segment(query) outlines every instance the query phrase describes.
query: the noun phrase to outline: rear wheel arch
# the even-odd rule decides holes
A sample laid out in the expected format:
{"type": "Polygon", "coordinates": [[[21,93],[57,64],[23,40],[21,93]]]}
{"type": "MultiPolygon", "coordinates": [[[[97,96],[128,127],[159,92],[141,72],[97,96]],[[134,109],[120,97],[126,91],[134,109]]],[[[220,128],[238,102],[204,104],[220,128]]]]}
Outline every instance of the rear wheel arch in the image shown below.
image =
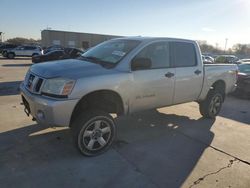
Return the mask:
{"type": "Polygon", "coordinates": [[[225,90],[226,86],[224,81],[223,80],[219,80],[212,84],[212,85],[209,90],[205,100],[199,102],[199,109],[202,116],[206,118],[215,118],[219,113],[221,109],[222,104],[225,98],[225,90]]]}
{"type": "Polygon", "coordinates": [[[215,84],[214,82],[210,88],[210,90],[215,90],[222,94],[223,98],[223,101],[225,99],[226,89],[226,85],[225,81],[221,80],[216,81],[215,84]]]}
{"type": "Polygon", "coordinates": [[[7,52],[7,57],[9,58],[13,58],[17,55],[13,52],[7,52]]]}
{"type": "Polygon", "coordinates": [[[112,90],[98,90],[89,93],[83,96],[76,105],[72,113],[70,121],[70,127],[74,121],[77,117],[80,114],[85,111],[94,109],[101,110],[108,113],[114,113],[118,115],[123,115],[124,113],[124,106],[123,101],[120,95],[116,92],[112,90]]]}

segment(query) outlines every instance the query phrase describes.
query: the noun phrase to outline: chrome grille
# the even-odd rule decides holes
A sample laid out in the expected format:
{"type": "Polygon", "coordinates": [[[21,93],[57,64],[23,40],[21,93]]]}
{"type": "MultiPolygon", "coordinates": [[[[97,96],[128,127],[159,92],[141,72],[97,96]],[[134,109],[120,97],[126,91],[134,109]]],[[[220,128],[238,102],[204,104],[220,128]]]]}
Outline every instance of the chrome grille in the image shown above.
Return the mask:
{"type": "Polygon", "coordinates": [[[25,86],[30,92],[38,94],[41,92],[41,88],[43,84],[44,80],[44,79],[39,77],[34,74],[29,72],[28,74],[27,72],[27,75],[25,79],[25,86]]]}

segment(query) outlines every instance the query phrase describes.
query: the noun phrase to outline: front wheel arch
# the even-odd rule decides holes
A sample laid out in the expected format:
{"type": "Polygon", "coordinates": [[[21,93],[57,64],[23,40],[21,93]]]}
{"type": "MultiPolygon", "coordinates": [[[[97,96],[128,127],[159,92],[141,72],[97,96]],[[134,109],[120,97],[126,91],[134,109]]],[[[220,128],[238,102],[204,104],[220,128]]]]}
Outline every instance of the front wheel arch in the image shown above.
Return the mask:
{"type": "Polygon", "coordinates": [[[78,102],[74,108],[73,112],[72,113],[70,122],[70,126],[71,128],[72,124],[77,116],[83,111],[92,110],[101,110],[108,113],[113,113],[118,115],[119,116],[124,114],[125,112],[124,105],[123,101],[121,97],[117,92],[110,90],[98,90],[89,93],[83,96],[78,102]]]}

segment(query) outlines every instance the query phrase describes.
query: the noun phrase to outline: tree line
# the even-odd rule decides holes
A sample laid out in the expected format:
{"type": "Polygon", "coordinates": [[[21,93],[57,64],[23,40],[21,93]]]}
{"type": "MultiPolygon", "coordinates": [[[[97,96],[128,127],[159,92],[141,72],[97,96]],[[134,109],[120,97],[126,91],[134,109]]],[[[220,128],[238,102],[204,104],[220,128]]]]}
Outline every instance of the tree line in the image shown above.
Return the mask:
{"type": "Polygon", "coordinates": [[[15,44],[18,45],[29,44],[33,44],[40,45],[41,44],[41,40],[39,39],[37,40],[30,38],[14,37],[16,38],[11,38],[5,41],[7,43],[15,44]]]}
{"type": "Polygon", "coordinates": [[[202,53],[219,54],[228,54],[242,56],[246,56],[250,57],[250,44],[236,44],[232,46],[233,47],[226,50],[226,51],[212,45],[206,43],[208,42],[205,41],[198,41],[202,53]]]}

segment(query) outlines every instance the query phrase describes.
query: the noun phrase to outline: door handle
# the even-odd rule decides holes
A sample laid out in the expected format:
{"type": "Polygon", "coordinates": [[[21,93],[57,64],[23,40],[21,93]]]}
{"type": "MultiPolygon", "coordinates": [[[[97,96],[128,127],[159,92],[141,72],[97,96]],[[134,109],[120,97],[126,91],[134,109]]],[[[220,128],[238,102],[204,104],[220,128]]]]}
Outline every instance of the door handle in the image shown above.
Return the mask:
{"type": "Polygon", "coordinates": [[[169,72],[165,74],[165,77],[170,78],[174,76],[176,74],[169,72]]]}
{"type": "Polygon", "coordinates": [[[197,69],[197,70],[194,71],[195,74],[198,75],[202,73],[202,71],[201,71],[197,69]]]}

